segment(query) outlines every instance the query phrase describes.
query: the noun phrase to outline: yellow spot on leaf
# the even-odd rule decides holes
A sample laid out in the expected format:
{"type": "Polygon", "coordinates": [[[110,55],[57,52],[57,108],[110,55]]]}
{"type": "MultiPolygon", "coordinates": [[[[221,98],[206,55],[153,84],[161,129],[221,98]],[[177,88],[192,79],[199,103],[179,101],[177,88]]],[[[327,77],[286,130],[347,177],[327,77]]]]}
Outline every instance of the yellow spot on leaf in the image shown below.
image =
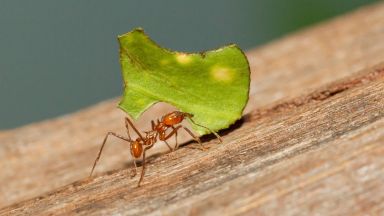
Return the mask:
{"type": "Polygon", "coordinates": [[[223,82],[231,82],[234,74],[232,69],[226,67],[216,66],[211,69],[211,75],[213,78],[215,80],[223,82]]]}
{"type": "Polygon", "coordinates": [[[183,53],[180,53],[176,54],[176,60],[181,64],[187,64],[191,62],[192,60],[191,56],[187,54],[183,53]]]}

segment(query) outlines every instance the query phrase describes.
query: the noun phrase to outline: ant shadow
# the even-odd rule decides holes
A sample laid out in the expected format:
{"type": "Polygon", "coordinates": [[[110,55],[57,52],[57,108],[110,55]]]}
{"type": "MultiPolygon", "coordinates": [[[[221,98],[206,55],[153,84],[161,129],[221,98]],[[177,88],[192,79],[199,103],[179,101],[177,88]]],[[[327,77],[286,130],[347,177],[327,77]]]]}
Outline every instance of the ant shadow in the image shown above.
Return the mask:
{"type": "MultiPolygon", "coordinates": [[[[242,125],[250,120],[250,116],[251,115],[247,114],[242,117],[242,118],[238,120],[233,124],[231,125],[227,128],[219,131],[218,134],[221,136],[225,136],[233,132],[242,127],[242,125]]],[[[202,142],[208,142],[213,140],[217,137],[212,134],[208,134],[201,137],[200,138],[202,142]]],[[[192,142],[188,142],[187,145],[189,145],[189,144],[194,141],[190,141],[192,142]]]]}

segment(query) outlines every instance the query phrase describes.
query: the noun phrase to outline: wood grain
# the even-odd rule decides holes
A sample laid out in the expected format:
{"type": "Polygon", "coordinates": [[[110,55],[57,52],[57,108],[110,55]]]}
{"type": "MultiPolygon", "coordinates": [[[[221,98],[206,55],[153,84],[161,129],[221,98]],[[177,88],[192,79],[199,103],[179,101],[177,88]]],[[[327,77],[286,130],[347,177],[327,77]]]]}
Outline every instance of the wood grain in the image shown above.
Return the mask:
{"type": "MultiPolygon", "coordinates": [[[[383,72],[384,48],[384,3],[379,3],[277,41],[247,53],[251,66],[252,75],[251,94],[245,118],[230,129],[222,132],[225,141],[223,145],[217,145],[214,140],[205,142],[211,148],[207,153],[186,147],[169,154],[152,157],[142,188],[135,188],[137,179],[130,179],[127,168],[129,155],[127,145],[116,140],[111,140],[98,166],[99,177],[90,179],[86,178],[104,134],[108,131],[124,132],[123,120],[124,114],[115,108],[117,100],[107,101],[77,113],[11,130],[0,132],[0,208],[0,214],[112,214],[116,213],[131,214],[216,214],[220,213],[237,214],[312,214],[317,213],[342,214],[383,213],[384,189],[383,132],[384,89],[383,72]]],[[[148,127],[148,120],[161,115],[171,107],[160,104],[145,114],[138,124],[142,128],[148,127]]]]}
{"type": "MultiPolygon", "coordinates": [[[[212,148],[208,151],[203,151],[184,148],[166,155],[152,158],[142,187],[136,188],[137,179],[131,179],[128,170],[121,170],[92,179],[83,180],[69,185],[47,195],[11,206],[1,211],[16,214],[24,213],[33,214],[72,214],[87,215],[100,213],[109,215],[116,214],[141,215],[146,213],[171,214],[245,214],[282,214],[288,210],[293,216],[297,213],[308,214],[334,212],[338,214],[346,213],[363,214],[369,209],[373,214],[383,210],[384,190],[384,129],[384,64],[364,72],[376,78],[366,83],[362,82],[320,101],[313,101],[288,111],[272,113],[257,120],[252,120],[252,113],[242,122],[241,126],[225,135],[225,144],[217,144],[213,141],[205,143],[212,148]],[[302,208],[290,210],[286,206],[294,205],[302,203],[302,208]],[[276,208],[280,202],[284,208],[276,208]]],[[[341,82],[333,84],[333,89],[346,83],[341,82]]]]}

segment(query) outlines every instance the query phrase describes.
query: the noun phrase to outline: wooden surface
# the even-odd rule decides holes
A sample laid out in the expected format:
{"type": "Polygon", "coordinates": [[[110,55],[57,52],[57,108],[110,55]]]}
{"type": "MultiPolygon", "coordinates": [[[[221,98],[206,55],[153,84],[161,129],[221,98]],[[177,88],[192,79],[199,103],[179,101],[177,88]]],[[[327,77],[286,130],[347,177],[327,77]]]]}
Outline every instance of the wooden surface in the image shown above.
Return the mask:
{"type": "MultiPolygon", "coordinates": [[[[262,215],[333,214],[337,215],[369,213],[373,215],[384,214],[384,26],[384,3],[379,3],[277,41],[247,53],[251,66],[252,76],[250,101],[246,109],[246,116],[231,128],[222,132],[224,143],[218,146],[214,139],[205,143],[211,149],[204,152],[190,148],[191,144],[172,153],[155,155],[151,158],[142,187],[136,188],[137,178],[129,179],[129,152],[127,144],[111,139],[97,169],[99,177],[87,178],[90,169],[103,137],[108,130],[124,133],[123,112],[115,108],[117,100],[107,101],[77,113],[11,130],[0,132],[0,209],[0,214],[84,214],[165,214],[169,215],[190,214],[212,215],[216,213],[262,215]]],[[[148,111],[138,124],[143,129],[149,126],[148,121],[161,115],[171,108],[161,104],[148,111]]]]}

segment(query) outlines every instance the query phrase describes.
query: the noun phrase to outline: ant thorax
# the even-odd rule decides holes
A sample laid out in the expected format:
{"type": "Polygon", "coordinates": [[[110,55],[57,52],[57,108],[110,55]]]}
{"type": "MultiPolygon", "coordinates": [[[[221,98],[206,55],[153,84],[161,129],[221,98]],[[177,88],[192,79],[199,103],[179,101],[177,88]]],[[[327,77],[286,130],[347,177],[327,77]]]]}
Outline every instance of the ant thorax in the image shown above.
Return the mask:
{"type": "Polygon", "coordinates": [[[167,125],[162,122],[158,121],[154,128],[154,130],[160,132],[160,131],[164,131],[169,127],[167,125]]]}
{"type": "Polygon", "coordinates": [[[153,144],[157,141],[156,136],[157,138],[157,132],[155,131],[149,131],[145,132],[146,134],[145,140],[144,141],[144,145],[149,145],[153,144]]]}
{"type": "Polygon", "coordinates": [[[132,141],[130,144],[130,148],[132,156],[136,158],[139,158],[141,156],[143,149],[142,144],[139,142],[142,140],[138,139],[136,141],[132,141]]]}

